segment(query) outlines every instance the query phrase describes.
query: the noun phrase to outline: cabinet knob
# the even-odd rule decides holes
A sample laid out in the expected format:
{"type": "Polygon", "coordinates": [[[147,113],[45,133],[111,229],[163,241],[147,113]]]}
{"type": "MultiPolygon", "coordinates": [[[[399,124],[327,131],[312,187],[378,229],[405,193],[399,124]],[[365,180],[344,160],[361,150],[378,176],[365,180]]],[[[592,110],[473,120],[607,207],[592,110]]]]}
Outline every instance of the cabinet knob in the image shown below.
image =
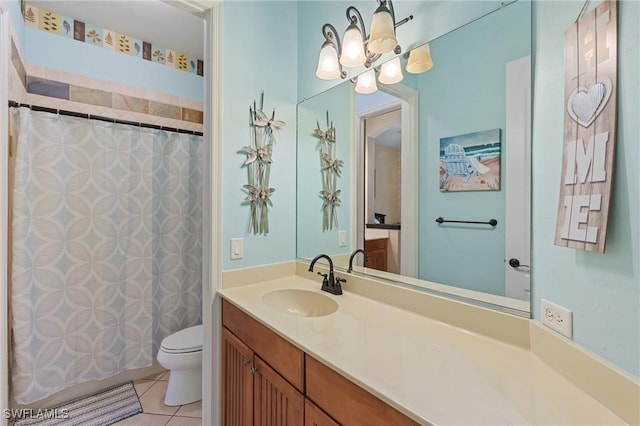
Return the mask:
{"type": "Polygon", "coordinates": [[[243,365],[247,365],[251,362],[249,358],[243,357],[243,361],[242,359],[243,365]]]}
{"type": "Polygon", "coordinates": [[[256,374],[258,370],[258,368],[254,366],[252,366],[250,370],[251,374],[256,374]]]}

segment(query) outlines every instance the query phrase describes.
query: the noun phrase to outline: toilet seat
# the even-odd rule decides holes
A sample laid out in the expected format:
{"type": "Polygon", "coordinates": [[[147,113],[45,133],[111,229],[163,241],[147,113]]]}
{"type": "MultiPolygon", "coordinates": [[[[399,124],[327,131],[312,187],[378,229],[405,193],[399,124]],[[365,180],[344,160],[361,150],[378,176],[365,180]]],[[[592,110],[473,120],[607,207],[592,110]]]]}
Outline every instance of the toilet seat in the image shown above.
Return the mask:
{"type": "Polygon", "coordinates": [[[177,354],[197,352],[202,351],[203,335],[203,325],[197,325],[179,331],[164,338],[161,343],[161,351],[171,354],[177,354]]]}

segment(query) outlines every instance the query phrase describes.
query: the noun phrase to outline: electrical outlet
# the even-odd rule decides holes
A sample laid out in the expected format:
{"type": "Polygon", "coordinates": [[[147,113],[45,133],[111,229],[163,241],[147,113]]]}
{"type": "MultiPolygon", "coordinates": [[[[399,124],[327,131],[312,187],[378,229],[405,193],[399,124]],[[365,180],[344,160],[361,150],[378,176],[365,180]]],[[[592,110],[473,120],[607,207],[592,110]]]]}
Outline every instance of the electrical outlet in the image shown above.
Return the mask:
{"type": "Polygon", "coordinates": [[[571,339],[573,334],[573,328],[572,311],[566,308],[544,299],[541,299],[541,319],[543,324],[557,332],[571,339]]]}

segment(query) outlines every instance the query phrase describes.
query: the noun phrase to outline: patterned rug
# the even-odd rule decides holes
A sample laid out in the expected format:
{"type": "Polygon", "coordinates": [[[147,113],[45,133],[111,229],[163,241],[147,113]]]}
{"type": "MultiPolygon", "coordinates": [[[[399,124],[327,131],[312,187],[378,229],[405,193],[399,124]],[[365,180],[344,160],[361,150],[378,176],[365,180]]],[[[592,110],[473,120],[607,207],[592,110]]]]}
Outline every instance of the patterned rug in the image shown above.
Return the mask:
{"type": "Polygon", "coordinates": [[[16,421],[15,426],[22,426],[33,425],[42,426],[60,425],[69,426],[83,426],[87,425],[96,426],[110,425],[139,413],[143,411],[136,392],[132,382],[128,382],[108,389],[99,393],[74,400],[52,409],[32,410],[24,410],[20,413],[22,418],[16,421]]]}

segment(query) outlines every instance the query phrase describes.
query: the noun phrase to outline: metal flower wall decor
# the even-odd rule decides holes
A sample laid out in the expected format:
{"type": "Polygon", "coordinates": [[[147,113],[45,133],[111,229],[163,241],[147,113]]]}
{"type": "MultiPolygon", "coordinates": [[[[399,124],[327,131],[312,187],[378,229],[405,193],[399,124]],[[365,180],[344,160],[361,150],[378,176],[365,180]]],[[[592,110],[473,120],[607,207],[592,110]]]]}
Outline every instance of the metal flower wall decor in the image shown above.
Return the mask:
{"type": "Polygon", "coordinates": [[[329,113],[328,110],[326,116],[327,128],[326,132],[321,129],[318,121],[314,134],[319,140],[318,144],[320,156],[322,180],[323,189],[319,192],[323,201],[323,230],[330,230],[338,226],[338,219],[336,209],[340,202],[339,196],[341,191],[337,187],[337,179],[340,175],[343,161],[335,158],[336,146],[336,137],[333,122],[329,120],[329,113]]]}
{"type": "Polygon", "coordinates": [[[275,119],[275,107],[270,118],[263,112],[264,102],[264,93],[261,94],[258,108],[255,101],[249,108],[250,118],[249,122],[250,128],[250,144],[242,147],[240,151],[246,154],[247,158],[242,167],[247,167],[248,177],[248,184],[242,186],[247,193],[244,204],[250,204],[250,214],[247,232],[251,232],[255,235],[269,233],[268,208],[273,206],[270,196],[276,189],[269,186],[269,182],[272,160],[272,153],[280,127],[285,127],[287,123],[275,119]]]}

